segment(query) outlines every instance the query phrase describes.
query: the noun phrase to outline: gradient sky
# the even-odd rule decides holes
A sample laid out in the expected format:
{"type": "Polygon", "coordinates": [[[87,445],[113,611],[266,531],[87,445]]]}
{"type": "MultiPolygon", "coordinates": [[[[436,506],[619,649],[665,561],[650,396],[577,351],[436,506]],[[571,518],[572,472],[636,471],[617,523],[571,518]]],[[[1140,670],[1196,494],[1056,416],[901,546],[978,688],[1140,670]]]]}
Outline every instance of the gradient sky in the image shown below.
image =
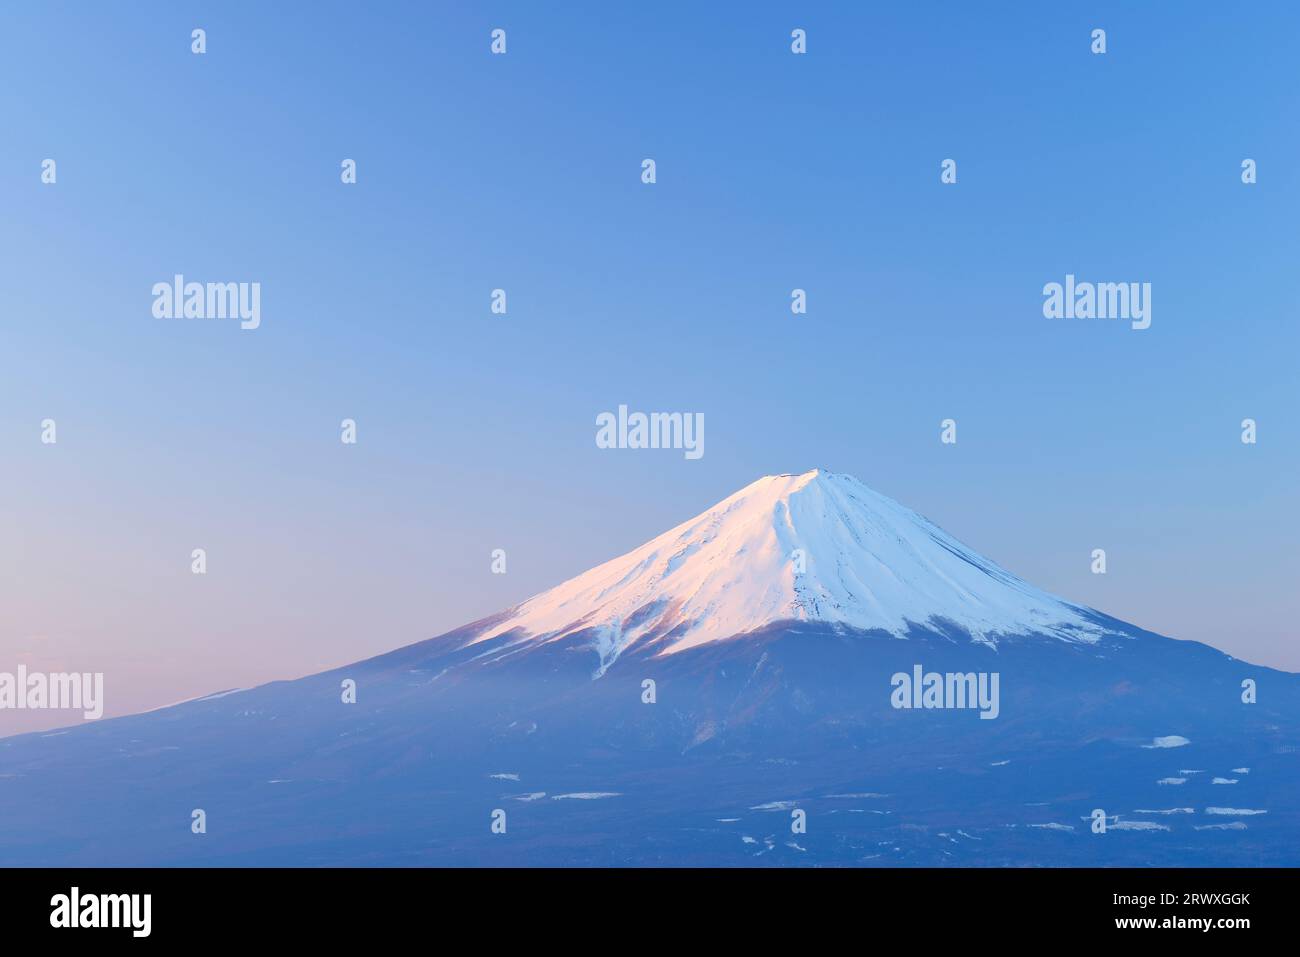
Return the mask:
{"type": "MultiPolygon", "coordinates": [[[[0,34],[0,291],[0,669],[105,671],[108,715],[319,670],[423,639],[507,606],[649,539],[763,474],[822,467],[855,475],[1038,586],[1164,634],[1203,641],[1250,661],[1300,671],[1296,400],[1300,14],[1292,4],[1254,4],[1245,12],[1201,4],[904,4],[659,4],[500,4],[44,4],[6,10],[0,34]],[[194,280],[262,283],[262,327],[153,319],[151,286],[179,272],[194,280]],[[1152,282],[1153,326],[1043,318],[1041,288],[1070,272],[1086,280],[1152,282]],[[617,407],[704,412],[706,455],[597,449],[594,416],[617,407]],[[491,28],[508,30],[508,55],[488,53],[491,28]],[[492,288],[508,290],[508,316],[488,313],[492,288]],[[793,287],[809,291],[808,316],[789,313],[793,287]],[[958,420],[957,446],[939,444],[939,421],[958,420]],[[1109,574],[1089,573],[1091,549],[1107,549],[1109,574]],[[808,55],[789,53],[792,28],[808,30],[808,55]],[[358,420],[358,445],[339,443],[342,418],[358,420]],[[491,549],[507,549],[509,574],[490,574],[491,549]],[[209,574],[189,573],[194,547],[208,549],[209,574]],[[358,185],[339,183],[342,158],[358,161],[358,185]],[[939,184],[942,159],[958,160],[958,184],[939,184]],[[1239,422],[1258,420],[1259,444],[1241,444],[1239,422]],[[1089,53],[1092,28],[1107,29],[1109,52],[1089,53]],[[45,417],[58,420],[58,445],[39,443],[45,417]],[[1240,162],[1258,161],[1259,184],[1241,185],[1240,162]],[[208,53],[190,53],[190,30],[207,29],[208,53]],[[58,160],[58,185],[40,184],[44,158],[58,160]],[[658,184],[640,183],[642,158],[657,160],[658,184]]],[[[69,723],[65,713],[0,712],[0,734],[69,723]]]]}

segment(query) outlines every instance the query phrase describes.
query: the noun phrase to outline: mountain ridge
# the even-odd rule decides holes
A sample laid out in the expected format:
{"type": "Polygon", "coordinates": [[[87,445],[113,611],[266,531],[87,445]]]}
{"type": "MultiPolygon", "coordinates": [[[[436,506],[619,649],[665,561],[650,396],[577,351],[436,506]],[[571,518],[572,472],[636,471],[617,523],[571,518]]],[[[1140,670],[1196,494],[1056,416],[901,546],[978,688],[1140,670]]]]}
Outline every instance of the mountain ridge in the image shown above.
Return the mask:
{"type": "Polygon", "coordinates": [[[644,543],[505,610],[497,623],[474,639],[479,642],[514,634],[509,644],[553,641],[588,629],[601,658],[598,676],[626,649],[646,641],[656,642],[658,654],[669,654],[712,641],[735,638],[781,621],[819,621],[905,637],[911,626],[941,622],[969,633],[972,640],[995,644],[999,636],[1034,633],[1075,641],[1095,641],[1107,633],[1096,612],[1039,590],[963,544],[920,515],[849,476],[820,469],[763,476],[695,516],[644,543]]]}
{"type": "MultiPolygon", "coordinates": [[[[0,740],[0,858],[29,865],[770,866],[935,866],[1294,865],[1300,856],[1300,676],[1241,662],[1205,644],[1171,639],[1040,592],[953,540],[927,520],[855,482],[818,473],[767,477],[631,552],[556,587],[582,582],[541,605],[559,625],[531,633],[519,623],[527,603],[389,652],[301,678],[216,694],[160,710],[0,740]],[[925,612],[930,587],[981,625],[995,613],[1010,614],[1014,632],[972,632],[925,614],[895,632],[814,618],[773,621],[730,641],[691,634],[692,614],[715,597],[735,598],[749,579],[788,572],[789,550],[802,543],[812,554],[804,595],[828,599],[814,613],[843,619],[840,568],[870,570],[891,555],[899,573],[869,582],[886,604],[892,587],[923,586],[911,598],[925,612]],[[1017,612],[1027,603],[1051,616],[1076,615],[1098,633],[1044,632],[1017,612]],[[966,676],[978,691],[977,702],[936,690],[966,676]],[[900,674],[936,691],[900,695],[900,674]],[[808,828],[793,840],[788,814],[805,812],[808,828]],[[206,814],[207,832],[190,830],[195,810],[206,814]],[[1110,824],[1105,834],[1091,829],[1100,808],[1110,824]],[[631,642],[601,630],[612,619],[631,642]]],[[[782,613],[796,597],[793,571],[767,604],[736,605],[753,620],[782,613]]]]}

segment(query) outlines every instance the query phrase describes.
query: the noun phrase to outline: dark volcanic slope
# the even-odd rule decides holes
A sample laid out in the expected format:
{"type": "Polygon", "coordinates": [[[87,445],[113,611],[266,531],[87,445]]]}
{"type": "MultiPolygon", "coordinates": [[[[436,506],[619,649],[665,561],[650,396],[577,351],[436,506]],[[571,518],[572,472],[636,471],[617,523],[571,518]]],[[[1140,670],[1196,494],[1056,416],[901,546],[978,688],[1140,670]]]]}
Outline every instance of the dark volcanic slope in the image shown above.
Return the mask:
{"type": "Polygon", "coordinates": [[[1116,636],[1091,645],[1027,636],[991,646],[920,629],[903,638],[806,622],[777,624],[756,634],[655,658],[652,648],[630,649],[597,681],[590,633],[510,652],[507,636],[466,647],[491,621],[333,672],[50,734],[0,739],[0,860],[7,864],[218,864],[1084,865],[1097,864],[1247,865],[1300,863],[1300,677],[1248,665],[1199,644],[1174,641],[1099,619],[1116,636]],[[1000,715],[983,721],[974,710],[897,710],[890,705],[891,676],[919,664],[927,671],[999,673],[1000,715]],[[1087,817],[1102,808],[1111,825],[1106,834],[1092,834],[1087,817]],[[1258,682],[1258,704],[1240,702],[1244,678],[1258,682]],[[358,703],[341,703],[340,682],[357,681],[358,703]],[[194,808],[207,814],[207,834],[190,833],[194,808]],[[806,812],[806,833],[791,832],[794,808],[806,812]],[[496,809],[505,810],[506,834],[489,830],[496,809]],[[643,680],[654,679],[657,701],[643,704],[643,680]],[[1189,744],[1153,747],[1175,735],[1189,744]]]}

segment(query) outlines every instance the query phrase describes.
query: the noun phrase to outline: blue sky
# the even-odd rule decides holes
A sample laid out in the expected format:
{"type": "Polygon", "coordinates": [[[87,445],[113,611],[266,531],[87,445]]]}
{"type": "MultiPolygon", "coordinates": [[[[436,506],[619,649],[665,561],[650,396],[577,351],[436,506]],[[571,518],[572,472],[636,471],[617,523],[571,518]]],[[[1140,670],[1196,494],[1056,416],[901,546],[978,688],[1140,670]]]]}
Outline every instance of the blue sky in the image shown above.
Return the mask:
{"type": "Polygon", "coordinates": [[[1248,14],[1202,4],[1008,5],[718,4],[530,4],[96,5],[48,3],[7,13],[0,39],[5,146],[0,152],[0,277],[5,295],[0,390],[0,660],[106,672],[111,714],[338,664],[439,633],[516,601],[643,542],[763,474],[823,467],[856,475],[1038,586],[1168,635],[1205,641],[1244,658],[1298,671],[1296,346],[1298,12],[1284,4],[1252,5],[1248,14]],[[153,319],[150,287],[179,272],[194,280],[262,283],[262,328],[153,319]],[[707,454],[596,449],[594,418],[617,407],[704,412],[707,454]],[[1152,283],[1153,326],[1042,317],[1042,288],[1065,277],[1152,283]],[[189,574],[192,548],[209,550],[209,575],[189,574]],[[358,445],[339,444],[340,419],[357,419],[358,445]],[[489,54],[491,28],[507,29],[508,55],[489,54]],[[41,419],[58,421],[58,446],[39,444],[41,419]],[[507,289],[508,315],[490,315],[489,292],[507,289]],[[939,422],[957,419],[958,445],[940,445],[939,422]],[[1092,548],[1107,549],[1108,575],[1088,572],[1092,548]],[[1242,418],[1259,421],[1258,445],[1239,442],[1242,418]],[[808,315],[789,313],[794,287],[808,290],[808,315]],[[790,54],[792,28],[808,30],[808,54],[790,54]],[[490,575],[489,552],[508,552],[508,575],[490,575]],[[341,159],[358,161],[358,184],[339,183],[341,159]],[[1092,28],[1107,29],[1107,54],[1089,53],[1092,28]],[[939,183],[942,159],[958,161],[957,185],[939,183]],[[192,28],[207,29],[208,53],[190,53],[192,28]],[[42,159],[58,161],[58,184],[40,183],[42,159]],[[1240,183],[1245,157],[1258,161],[1259,183],[1240,183]],[[656,159],[658,183],[639,182],[643,158],[656,159]]]}

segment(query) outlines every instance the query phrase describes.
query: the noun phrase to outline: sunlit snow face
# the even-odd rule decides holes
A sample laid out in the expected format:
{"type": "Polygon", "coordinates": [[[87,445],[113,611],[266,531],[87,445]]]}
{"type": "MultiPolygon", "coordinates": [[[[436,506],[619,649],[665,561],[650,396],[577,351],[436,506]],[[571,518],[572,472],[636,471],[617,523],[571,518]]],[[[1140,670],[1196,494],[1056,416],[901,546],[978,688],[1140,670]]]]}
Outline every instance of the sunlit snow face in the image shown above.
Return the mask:
{"type": "Polygon", "coordinates": [[[939,621],[964,629],[977,641],[994,642],[999,635],[1042,633],[1069,640],[1096,640],[1104,631],[1080,609],[1031,586],[956,541],[922,517],[849,477],[816,470],[802,474],[763,477],[705,512],[636,549],[533,598],[476,640],[482,640],[516,630],[527,640],[551,640],[584,628],[594,629],[604,670],[625,648],[648,636],[675,632],[662,654],[753,631],[780,620],[809,620],[884,631],[905,638],[910,626],[939,621]]]}

